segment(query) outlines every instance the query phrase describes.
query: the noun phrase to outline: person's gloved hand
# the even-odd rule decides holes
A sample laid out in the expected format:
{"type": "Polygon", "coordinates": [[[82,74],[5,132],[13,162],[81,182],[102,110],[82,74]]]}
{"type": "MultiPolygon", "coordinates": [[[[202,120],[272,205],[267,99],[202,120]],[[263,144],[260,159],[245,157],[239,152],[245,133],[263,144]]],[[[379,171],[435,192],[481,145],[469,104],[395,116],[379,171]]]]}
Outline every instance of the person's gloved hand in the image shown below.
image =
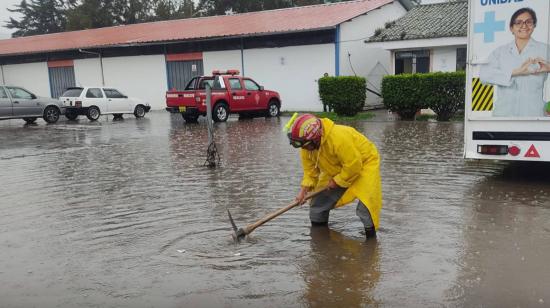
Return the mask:
{"type": "Polygon", "coordinates": [[[300,205],[304,204],[307,200],[305,199],[307,195],[308,194],[310,189],[308,187],[304,187],[302,186],[297,196],[296,195],[295,201],[299,203],[300,205]]]}
{"type": "Polygon", "coordinates": [[[331,178],[328,183],[327,186],[329,189],[333,189],[341,187],[334,181],[335,180],[331,178]]]}

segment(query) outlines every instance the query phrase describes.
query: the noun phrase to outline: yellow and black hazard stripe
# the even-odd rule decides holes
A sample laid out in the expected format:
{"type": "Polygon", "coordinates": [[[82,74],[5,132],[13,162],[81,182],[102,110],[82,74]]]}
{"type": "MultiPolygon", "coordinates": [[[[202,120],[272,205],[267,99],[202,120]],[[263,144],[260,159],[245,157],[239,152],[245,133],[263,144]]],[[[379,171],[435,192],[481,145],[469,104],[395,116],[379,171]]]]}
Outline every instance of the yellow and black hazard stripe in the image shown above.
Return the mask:
{"type": "Polygon", "coordinates": [[[472,83],[472,111],[491,111],[493,108],[493,102],[494,86],[490,85],[486,85],[482,84],[479,78],[473,78],[472,83]]]}

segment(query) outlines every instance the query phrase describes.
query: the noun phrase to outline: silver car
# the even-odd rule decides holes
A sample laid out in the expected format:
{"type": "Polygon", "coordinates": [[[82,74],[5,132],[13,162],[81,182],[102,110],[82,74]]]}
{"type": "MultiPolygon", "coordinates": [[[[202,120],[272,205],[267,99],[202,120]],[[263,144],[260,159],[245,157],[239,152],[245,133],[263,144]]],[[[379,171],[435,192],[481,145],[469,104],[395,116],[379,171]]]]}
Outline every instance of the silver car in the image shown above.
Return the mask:
{"type": "Polygon", "coordinates": [[[22,119],[29,124],[34,123],[37,118],[41,117],[48,123],[53,123],[57,122],[60,116],[65,113],[65,108],[62,103],[55,99],[38,97],[29,91],[21,87],[0,85],[0,120],[7,119],[22,119]]]}

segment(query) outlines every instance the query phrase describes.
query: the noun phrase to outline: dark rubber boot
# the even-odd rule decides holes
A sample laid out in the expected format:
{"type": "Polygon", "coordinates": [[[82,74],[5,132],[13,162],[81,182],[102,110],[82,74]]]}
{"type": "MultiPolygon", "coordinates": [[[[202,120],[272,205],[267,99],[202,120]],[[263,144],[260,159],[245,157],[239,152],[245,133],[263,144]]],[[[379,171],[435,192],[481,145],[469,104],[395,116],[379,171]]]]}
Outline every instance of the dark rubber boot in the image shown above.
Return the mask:
{"type": "Polygon", "coordinates": [[[326,227],[328,226],[328,222],[317,222],[311,221],[311,225],[314,227],[326,227]]]}
{"type": "Polygon", "coordinates": [[[376,230],[372,227],[370,228],[365,228],[365,230],[366,240],[376,238],[376,230]]]}

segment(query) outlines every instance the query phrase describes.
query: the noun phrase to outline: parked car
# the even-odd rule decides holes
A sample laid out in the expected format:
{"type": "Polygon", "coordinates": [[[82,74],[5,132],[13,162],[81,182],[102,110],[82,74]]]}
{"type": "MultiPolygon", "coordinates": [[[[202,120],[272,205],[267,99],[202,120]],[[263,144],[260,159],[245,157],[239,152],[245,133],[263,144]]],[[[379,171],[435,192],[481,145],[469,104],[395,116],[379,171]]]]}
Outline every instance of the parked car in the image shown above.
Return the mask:
{"type": "Polygon", "coordinates": [[[130,98],[116,89],[109,87],[71,87],[66,90],[59,99],[64,105],[66,109],[65,116],[70,120],[76,120],[79,115],[85,115],[91,121],[95,121],[99,119],[100,115],[105,114],[112,114],[116,118],[121,118],[123,114],[133,114],[137,118],[144,117],[146,113],[150,111],[150,105],[142,100],[135,98],[130,98]]]}
{"type": "Polygon", "coordinates": [[[222,72],[216,70],[212,72],[212,76],[199,76],[192,79],[183,91],[172,90],[166,92],[166,110],[172,113],[180,113],[186,122],[196,122],[200,115],[206,116],[206,93],[205,88],[208,83],[212,90],[211,100],[213,120],[217,122],[223,122],[227,120],[230,113],[237,113],[243,116],[258,116],[274,117],[279,116],[281,105],[281,101],[279,93],[275,91],[265,89],[252,79],[247,77],[238,76],[239,70],[230,70],[222,72]]]}
{"type": "Polygon", "coordinates": [[[27,90],[21,87],[0,85],[0,120],[7,119],[22,119],[29,124],[33,123],[40,117],[44,119],[47,123],[53,123],[57,122],[59,118],[65,111],[64,105],[57,100],[49,98],[39,97],[27,90]]]}

